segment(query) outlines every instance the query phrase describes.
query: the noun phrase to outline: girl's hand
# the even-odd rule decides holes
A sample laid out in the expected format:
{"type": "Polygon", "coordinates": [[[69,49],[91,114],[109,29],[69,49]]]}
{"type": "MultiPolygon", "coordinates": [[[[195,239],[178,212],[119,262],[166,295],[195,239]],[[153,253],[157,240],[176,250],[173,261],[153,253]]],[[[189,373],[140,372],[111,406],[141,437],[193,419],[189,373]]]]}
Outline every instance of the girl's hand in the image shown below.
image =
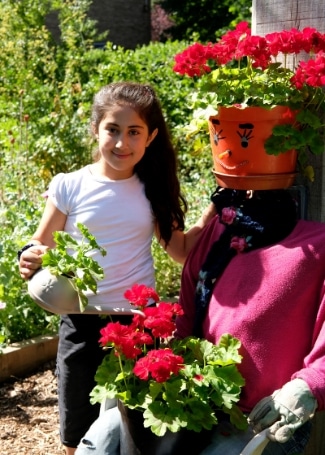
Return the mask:
{"type": "Polygon", "coordinates": [[[29,279],[42,265],[42,255],[50,248],[45,245],[36,245],[29,248],[21,254],[19,264],[19,268],[20,276],[25,280],[29,279]]]}

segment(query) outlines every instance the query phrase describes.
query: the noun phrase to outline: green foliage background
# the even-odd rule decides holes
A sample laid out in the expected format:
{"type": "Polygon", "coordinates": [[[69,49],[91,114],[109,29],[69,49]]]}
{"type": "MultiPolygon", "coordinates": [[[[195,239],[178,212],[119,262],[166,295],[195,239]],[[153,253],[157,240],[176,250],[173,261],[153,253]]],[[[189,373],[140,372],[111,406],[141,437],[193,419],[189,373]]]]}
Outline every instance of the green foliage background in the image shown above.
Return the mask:
{"type": "MultiPolygon", "coordinates": [[[[93,41],[102,41],[103,37],[96,34],[95,23],[86,17],[91,0],[20,0],[2,0],[0,4],[0,127],[0,212],[2,232],[0,240],[0,318],[0,346],[57,330],[58,317],[44,311],[33,302],[27,294],[27,285],[19,277],[16,251],[27,242],[37,227],[44,205],[43,193],[52,177],[59,172],[67,172],[77,169],[90,162],[92,146],[89,131],[90,109],[95,92],[102,86],[113,81],[128,80],[151,83],[159,96],[179,154],[179,173],[184,193],[189,202],[188,227],[196,220],[207,203],[215,185],[211,170],[210,154],[195,156],[191,153],[190,146],[185,140],[181,127],[188,122],[190,111],[188,100],[193,89],[193,80],[177,76],[172,70],[173,56],[185,48],[189,42],[181,41],[148,44],[133,51],[120,48],[107,41],[106,49],[94,49],[93,41]],[[53,9],[57,10],[61,32],[61,42],[55,42],[45,25],[47,14],[53,9]]],[[[181,268],[170,259],[158,244],[153,241],[153,253],[156,267],[157,289],[163,298],[175,297],[178,293],[181,268]]]]}

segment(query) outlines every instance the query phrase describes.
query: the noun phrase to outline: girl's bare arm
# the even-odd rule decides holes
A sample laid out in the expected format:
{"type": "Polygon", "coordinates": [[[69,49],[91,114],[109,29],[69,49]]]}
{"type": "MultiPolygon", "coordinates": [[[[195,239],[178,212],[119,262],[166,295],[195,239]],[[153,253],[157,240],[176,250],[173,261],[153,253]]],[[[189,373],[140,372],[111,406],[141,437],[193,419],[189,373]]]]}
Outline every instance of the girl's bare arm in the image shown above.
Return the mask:
{"type": "Polygon", "coordinates": [[[42,256],[46,250],[55,246],[53,238],[53,232],[63,230],[66,222],[66,215],[56,208],[52,201],[48,198],[44,212],[37,230],[28,243],[35,245],[22,252],[19,262],[19,268],[20,274],[23,279],[29,279],[34,274],[36,270],[40,268],[42,263],[42,256]]]}
{"type": "Polygon", "coordinates": [[[189,252],[198,240],[203,229],[208,223],[216,214],[215,205],[211,202],[203,212],[201,216],[197,221],[189,230],[185,232],[178,230],[173,231],[171,239],[167,246],[167,248],[164,240],[160,238],[159,231],[158,227],[156,227],[156,235],[159,242],[167,252],[175,261],[179,263],[184,264],[185,261],[189,252]]]}

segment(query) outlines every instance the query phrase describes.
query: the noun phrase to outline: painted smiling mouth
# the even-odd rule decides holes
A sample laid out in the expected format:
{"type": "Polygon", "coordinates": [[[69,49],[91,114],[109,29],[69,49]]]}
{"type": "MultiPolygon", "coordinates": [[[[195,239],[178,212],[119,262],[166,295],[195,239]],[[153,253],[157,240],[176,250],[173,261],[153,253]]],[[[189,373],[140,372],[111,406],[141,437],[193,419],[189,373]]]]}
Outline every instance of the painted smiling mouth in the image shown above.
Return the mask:
{"type": "Polygon", "coordinates": [[[230,166],[226,164],[221,160],[215,157],[215,161],[223,168],[227,170],[234,170],[239,168],[248,164],[250,162],[247,160],[245,160],[236,165],[230,166]]]}

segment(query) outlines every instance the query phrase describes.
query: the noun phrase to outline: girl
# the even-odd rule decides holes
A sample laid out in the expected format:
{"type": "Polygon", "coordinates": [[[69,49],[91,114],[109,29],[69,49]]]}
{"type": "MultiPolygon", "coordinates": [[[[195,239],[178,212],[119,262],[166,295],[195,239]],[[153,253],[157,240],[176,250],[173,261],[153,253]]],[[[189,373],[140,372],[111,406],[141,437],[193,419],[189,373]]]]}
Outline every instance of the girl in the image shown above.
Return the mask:
{"type": "MultiPolygon", "coordinates": [[[[21,277],[28,280],[41,265],[43,252],[54,247],[53,232],[64,230],[80,240],[76,227],[78,222],[85,224],[101,246],[108,251],[104,259],[98,252],[94,257],[104,269],[105,279],[99,282],[97,294],[89,296],[89,303],[100,308],[103,313],[114,314],[122,323],[130,312],[129,304],[123,297],[124,291],[139,282],[154,288],[154,271],[151,250],[152,237],[154,233],[162,245],[174,260],[183,263],[189,251],[196,241],[202,228],[216,214],[211,203],[198,221],[188,232],[184,234],[184,218],[186,203],[180,192],[180,187],[176,172],[176,157],[159,102],[152,88],[138,83],[121,82],[107,85],[95,95],[92,111],[91,126],[98,143],[93,163],[77,171],[55,176],[50,184],[46,206],[40,224],[31,241],[19,253],[19,264],[21,277]]],[[[108,322],[97,315],[65,315],[61,317],[57,363],[61,439],[67,455],[73,455],[79,441],[98,414],[98,408],[89,404],[89,393],[94,386],[94,375],[104,353],[98,346],[99,330],[108,322]]]]}

